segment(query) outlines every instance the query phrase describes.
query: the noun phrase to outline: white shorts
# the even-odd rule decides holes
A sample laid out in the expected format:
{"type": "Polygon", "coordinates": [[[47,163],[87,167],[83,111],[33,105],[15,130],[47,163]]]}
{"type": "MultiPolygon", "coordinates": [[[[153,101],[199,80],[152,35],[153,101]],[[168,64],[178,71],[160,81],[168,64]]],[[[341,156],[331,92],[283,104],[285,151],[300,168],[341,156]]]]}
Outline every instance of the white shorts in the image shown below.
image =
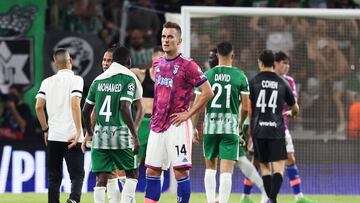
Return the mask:
{"type": "Polygon", "coordinates": [[[285,135],[286,147],[287,153],[294,153],[295,149],[294,151],[294,147],[291,135],[288,129],[285,130],[285,135]]]}
{"type": "Polygon", "coordinates": [[[193,129],[192,124],[190,119],[177,126],[171,125],[165,132],[157,133],[151,130],[149,135],[146,154],[145,163],[146,167],[155,169],[159,169],[166,170],[170,167],[170,162],[174,168],[191,168],[192,162],[191,164],[192,143],[193,129]]]}

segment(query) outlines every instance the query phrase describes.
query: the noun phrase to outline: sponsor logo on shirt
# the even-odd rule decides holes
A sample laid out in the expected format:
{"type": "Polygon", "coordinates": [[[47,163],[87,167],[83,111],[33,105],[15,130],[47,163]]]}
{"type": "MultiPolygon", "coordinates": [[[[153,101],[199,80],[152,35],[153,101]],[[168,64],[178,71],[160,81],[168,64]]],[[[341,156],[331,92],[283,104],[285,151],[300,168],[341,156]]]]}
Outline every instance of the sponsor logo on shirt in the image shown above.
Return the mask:
{"type": "Polygon", "coordinates": [[[173,83],[173,79],[171,78],[167,78],[159,76],[156,80],[156,83],[160,85],[163,85],[167,87],[172,87],[173,83]]]}

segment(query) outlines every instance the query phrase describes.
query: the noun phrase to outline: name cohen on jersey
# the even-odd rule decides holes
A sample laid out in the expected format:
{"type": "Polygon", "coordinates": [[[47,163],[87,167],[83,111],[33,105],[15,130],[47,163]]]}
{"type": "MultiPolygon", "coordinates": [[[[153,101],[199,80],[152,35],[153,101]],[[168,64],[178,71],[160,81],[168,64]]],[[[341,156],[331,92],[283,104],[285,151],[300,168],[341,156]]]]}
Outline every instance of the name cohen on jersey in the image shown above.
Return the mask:
{"type": "MultiPolygon", "coordinates": [[[[278,87],[278,82],[276,81],[264,80],[261,82],[262,88],[276,89],[277,91],[278,87]]],[[[260,119],[259,124],[260,126],[273,127],[277,128],[277,123],[273,121],[261,121],[260,119]]],[[[276,102],[276,97],[275,100],[272,102],[276,102]]],[[[276,95],[277,97],[277,94],[276,95]]]]}

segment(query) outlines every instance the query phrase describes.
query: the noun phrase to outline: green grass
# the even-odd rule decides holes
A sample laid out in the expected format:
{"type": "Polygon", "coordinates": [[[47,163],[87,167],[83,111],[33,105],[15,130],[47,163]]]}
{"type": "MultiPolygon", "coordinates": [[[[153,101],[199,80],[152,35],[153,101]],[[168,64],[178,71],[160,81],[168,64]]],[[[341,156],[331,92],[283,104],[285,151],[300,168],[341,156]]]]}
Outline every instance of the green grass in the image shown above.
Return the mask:
{"type": "MultiPolygon", "coordinates": [[[[0,194],[0,203],[42,203],[47,202],[47,194],[28,193],[18,194],[14,194],[7,193],[3,194],[0,194]]],[[[338,195],[309,195],[310,198],[317,201],[319,203],[360,203],[360,196],[338,195]]],[[[205,203],[205,193],[193,193],[191,197],[191,203],[205,203]]],[[[176,203],[176,194],[162,194],[161,198],[160,203],[176,203]]],[[[278,203],[295,203],[294,199],[292,195],[280,195],[278,199],[278,203]]],[[[88,203],[93,202],[93,193],[84,193],[82,196],[82,203],[88,203]]],[[[239,203],[240,198],[240,194],[232,194],[229,203],[239,203]]],[[[142,203],[144,195],[143,193],[137,193],[136,199],[138,203],[142,203]]],[[[69,194],[61,193],[61,203],[65,202],[69,194]]],[[[253,195],[252,199],[257,202],[261,199],[259,195],[253,195]]]]}

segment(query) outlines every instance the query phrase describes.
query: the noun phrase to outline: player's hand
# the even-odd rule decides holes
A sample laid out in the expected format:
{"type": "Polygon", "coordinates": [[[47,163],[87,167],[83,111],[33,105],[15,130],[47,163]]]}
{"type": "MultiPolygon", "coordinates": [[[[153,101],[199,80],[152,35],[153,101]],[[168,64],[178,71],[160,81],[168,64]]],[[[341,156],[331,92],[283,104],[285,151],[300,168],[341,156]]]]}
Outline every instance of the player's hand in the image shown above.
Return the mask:
{"type": "Polygon", "coordinates": [[[171,122],[173,125],[178,126],[183,122],[189,119],[190,117],[190,116],[189,112],[181,112],[179,113],[175,113],[170,116],[171,122]]]}
{"type": "Polygon", "coordinates": [[[140,146],[139,141],[137,136],[132,136],[132,137],[134,144],[134,148],[132,154],[133,152],[133,155],[139,154],[138,153],[140,146]]]}
{"type": "Polygon", "coordinates": [[[76,144],[77,144],[81,133],[78,132],[75,134],[68,140],[70,143],[68,146],[68,149],[70,149],[76,146],[76,144]]]}
{"type": "Polygon", "coordinates": [[[246,146],[247,151],[251,151],[249,152],[253,151],[253,144],[252,137],[250,136],[248,137],[247,148],[246,146]]]}
{"type": "Polygon", "coordinates": [[[193,139],[192,140],[194,144],[198,144],[200,139],[199,136],[198,130],[195,128],[193,130],[193,139]]]}
{"type": "MultiPolygon", "coordinates": [[[[92,138],[93,137],[88,134],[90,133],[86,133],[86,134],[82,143],[81,148],[84,154],[86,150],[86,147],[90,147],[88,145],[89,142],[91,142],[92,138]]],[[[90,146],[91,148],[91,145],[90,146]]]]}
{"type": "Polygon", "coordinates": [[[246,141],[243,135],[243,133],[240,133],[239,138],[239,144],[241,147],[245,147],[246,145],[246,141]]]}
{"type": "Polygon", "coordinates": [[[49,145],[48,144],[48,132],[45,132],[43,133],[45,146],[49,145]]]}
{"type": "Polygon", "coordinates": [[[292,117],[290,118],[295,118],[296,116],[297,115],[293,115],[292,110],[287,110],[289,111],[286,111],[282,114],[285,116],[292,117]]]}

